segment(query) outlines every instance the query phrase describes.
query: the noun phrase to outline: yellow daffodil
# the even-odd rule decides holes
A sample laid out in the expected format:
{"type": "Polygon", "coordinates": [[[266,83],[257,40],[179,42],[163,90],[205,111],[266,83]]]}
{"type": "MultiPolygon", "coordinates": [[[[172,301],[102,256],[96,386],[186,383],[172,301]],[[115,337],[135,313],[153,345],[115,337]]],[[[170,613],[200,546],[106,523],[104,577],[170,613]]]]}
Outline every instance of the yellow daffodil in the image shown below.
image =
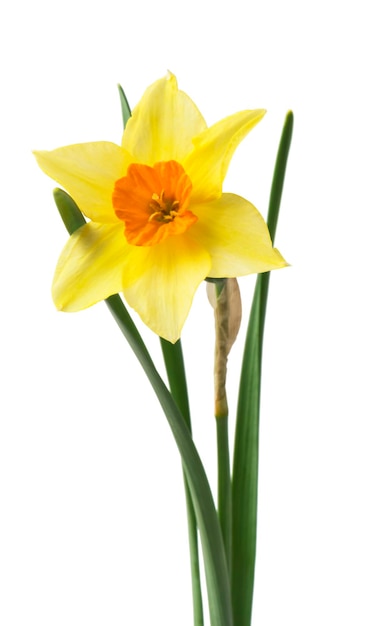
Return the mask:
{"type": "Polygon", "coordinates": [[[238,144],[265,114],[265,110],[246,110],[227,117],[209,128],[192,100],[178,88],[175,77],[171,74],[149,86],[126,125],[121,146],[105,141],[67,146],[56,150],[35,152],[40,168],[69,192],[89,221],[71,236],[59,259],[53,282],[53,298],[58,310],[78,311],[121,291],[129,304],[154,332],[172,342],[178,340],[198,285],[207,277],[235,277],[284,267],[286,263],[278,251],[273,248],[266,224],[254,206],[240,196],[222,192],[222,185],[231,158],[238,144]]]}

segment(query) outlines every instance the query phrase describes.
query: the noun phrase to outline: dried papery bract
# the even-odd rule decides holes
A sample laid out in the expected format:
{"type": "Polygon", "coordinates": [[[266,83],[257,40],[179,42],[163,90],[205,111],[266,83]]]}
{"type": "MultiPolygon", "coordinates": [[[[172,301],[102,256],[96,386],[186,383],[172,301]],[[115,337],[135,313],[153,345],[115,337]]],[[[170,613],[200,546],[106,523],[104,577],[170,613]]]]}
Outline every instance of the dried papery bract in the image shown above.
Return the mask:
{"type": "Polygon", "coordinates": [[[226,278],[216,283],[212,282],[207,282],[207,290],[208,298],[214,310],[215,318],[215,358],[214,371],[215,393],[215,413],[216,417],[223,417],[228,415],[228,407],[226,393],[226,386],[227,364],[228,356],[237,336],[240,326],[242,315],[242,310],[240,293],[237,278],[226,278]]]}

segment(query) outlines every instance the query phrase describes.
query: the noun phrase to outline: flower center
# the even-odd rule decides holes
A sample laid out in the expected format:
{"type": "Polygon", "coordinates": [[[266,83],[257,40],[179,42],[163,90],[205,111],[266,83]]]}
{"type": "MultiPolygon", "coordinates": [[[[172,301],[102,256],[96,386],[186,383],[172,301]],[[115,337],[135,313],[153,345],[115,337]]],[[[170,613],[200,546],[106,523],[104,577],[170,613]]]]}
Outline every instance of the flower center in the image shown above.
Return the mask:
{"type": "Polygon", "coordinates": [[[158,244],[171,236],[182,234],[198,219],[188,208],[192,187],[191,181],[180,164],[176,161],[156,162],[153,167],[140,164],[130,164],[126,176],[118,180],[115,184],[112,199],[115,213],[125,224],[124,234],[129,244],[141,246],[150,246],[158,244]]]}
{"type": "Polygon", "coordinates": [[[159,222],[166,223],[173,220],[177,216],[180,203],[179,200],[173,200],[165,198],[165,191],[161,190],[160,196],[156,193],[152,193],[152,201],[149,205],[153,212],[150,214],[149,221],[155,220],[159,222]]]}

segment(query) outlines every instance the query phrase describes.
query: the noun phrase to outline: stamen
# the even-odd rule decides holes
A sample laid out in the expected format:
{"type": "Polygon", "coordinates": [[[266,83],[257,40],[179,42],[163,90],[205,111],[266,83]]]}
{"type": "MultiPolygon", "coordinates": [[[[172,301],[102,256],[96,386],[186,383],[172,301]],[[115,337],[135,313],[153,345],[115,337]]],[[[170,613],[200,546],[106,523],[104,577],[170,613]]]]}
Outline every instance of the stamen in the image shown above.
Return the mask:
{"type": "Polygon", "coordinates": [[[139,246],[152,246],[160,243],[168,238],[184,233],[197,221],[197,217],[188,209],[192,187],[191,181],[180,164],[175,161],[156,162],[153,167],[141,164],[132,164],[128,167],[127,174],[115,183],[112,199],[115,212],[118,218],[124,222],[125,228],[124,234],[129,244],[139,246]]]}
{"type": "Polygon", "coordinates": [[[165,191],[166,190],[162,189],[159,196],[155,191],[152,195],[151,200],[149,204],[149,208],[153,211],[152,212],[148,219],[149,222],[155,221],[163,223],[167,223],[175,219],[178,214],[178,210],[180,206],[179,200],[165,199],[165,191]]]}

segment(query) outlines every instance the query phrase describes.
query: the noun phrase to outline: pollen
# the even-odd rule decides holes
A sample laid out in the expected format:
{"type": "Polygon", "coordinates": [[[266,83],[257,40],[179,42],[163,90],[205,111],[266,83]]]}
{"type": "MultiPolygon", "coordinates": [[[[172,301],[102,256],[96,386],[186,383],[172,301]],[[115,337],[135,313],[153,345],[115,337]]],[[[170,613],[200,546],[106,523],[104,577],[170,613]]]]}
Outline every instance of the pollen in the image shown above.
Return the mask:
{"type": "Polygon", "coordinates": [[[175,161],[157,162],[153,167],[140,164],[130,164],[126,176],[118,180],[115,184],[112,200],[116,216],[125,223],[125,238],[129,244],[140,246],[151,246],[159,243],[170,237],[182,234],[197,221],[197,217],[189,208],[192,184],[182,165],[175,161]]]}

